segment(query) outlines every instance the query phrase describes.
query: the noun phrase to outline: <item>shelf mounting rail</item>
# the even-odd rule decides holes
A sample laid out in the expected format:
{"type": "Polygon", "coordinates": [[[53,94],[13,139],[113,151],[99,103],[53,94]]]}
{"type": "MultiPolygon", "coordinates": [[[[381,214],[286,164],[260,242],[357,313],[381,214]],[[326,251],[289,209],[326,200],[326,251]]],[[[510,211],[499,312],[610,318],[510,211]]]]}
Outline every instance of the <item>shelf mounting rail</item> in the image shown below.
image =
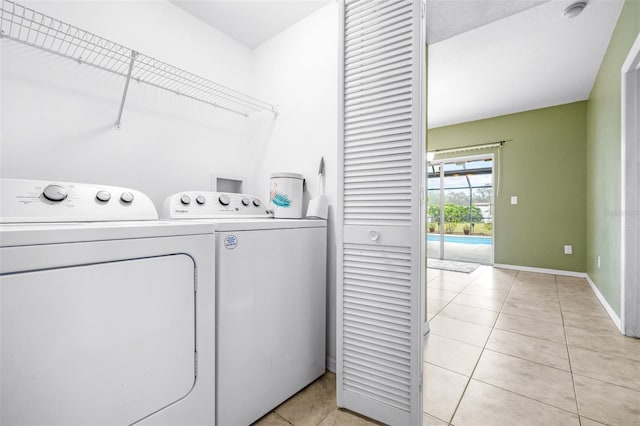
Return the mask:
{"type": "Polygon", "coordinates": [[[115,128],[119,128],[130,81],[147,84],[188,98],[203,103],[248,117],[255,112],[266,111],[278,114],[276,106],[242,93],[136,51],[74,26],[8,0],[2,0],[0,12],[0,38],[11,40],[27,45],[119,75],[126,79],[115,128]]]}

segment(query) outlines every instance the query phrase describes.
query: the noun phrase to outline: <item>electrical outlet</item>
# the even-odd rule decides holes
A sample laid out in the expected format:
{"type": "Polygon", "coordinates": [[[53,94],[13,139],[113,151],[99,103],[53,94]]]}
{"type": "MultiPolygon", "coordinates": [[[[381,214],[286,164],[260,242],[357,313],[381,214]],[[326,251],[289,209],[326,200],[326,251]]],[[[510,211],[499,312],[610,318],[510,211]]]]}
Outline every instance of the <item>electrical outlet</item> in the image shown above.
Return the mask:
{"type": "Polygon", "coordinates": [[[601,265],[601,258],[599,255],[597,258],[597,268],[599,269],[601,265]]]}
{"type": "Polygon", "coordinates": [[[568,254],[568,255],[572,254],[572,245],[564,245],[564,254],[568,254]]]}
{"type": "Polygon", "coordinates": [[[511,196],[511,204],[513,205],[517,205],[518,203],[518,197],[516,196],[511,196]]]}

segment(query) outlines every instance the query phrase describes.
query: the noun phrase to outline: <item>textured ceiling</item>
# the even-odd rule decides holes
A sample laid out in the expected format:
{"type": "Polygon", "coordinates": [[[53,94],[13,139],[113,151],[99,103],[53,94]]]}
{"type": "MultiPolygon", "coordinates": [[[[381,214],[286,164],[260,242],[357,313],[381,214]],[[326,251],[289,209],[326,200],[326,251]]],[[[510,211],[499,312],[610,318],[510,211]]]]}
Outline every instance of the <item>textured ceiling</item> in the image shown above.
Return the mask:
{"type": "Polygon", "coordinates": [[[428,44],[432,44],[479,27],[525,10],[551,0],[427,0],[426,6],[427,16],[426,38],[428,44]]]}
{"type": "Polygon", "coordinates": [[[591,90],[622,6],[623,0],[591,0],[582,14],[569,20],[561,15],[563,11],[572,1],[552,0],[519,13],[444,40],[429,46],[428,111],[428,124],[430,128],[568,103],[587,99],[591,90]]]}
{"type": "MultiPolygon", "coordinates": [[[[575,0],[427,0],[427,40],[429,44],[428,124],[430,128],[588,99],[591,89],[624,0],[589,0],[587,8],[576,18],[568,19],[562,16],[563,10],[575,0]]],[[[254,48],[330,2],[330,0],[170,0],[174,4],[249,47],[254,48]]]]}

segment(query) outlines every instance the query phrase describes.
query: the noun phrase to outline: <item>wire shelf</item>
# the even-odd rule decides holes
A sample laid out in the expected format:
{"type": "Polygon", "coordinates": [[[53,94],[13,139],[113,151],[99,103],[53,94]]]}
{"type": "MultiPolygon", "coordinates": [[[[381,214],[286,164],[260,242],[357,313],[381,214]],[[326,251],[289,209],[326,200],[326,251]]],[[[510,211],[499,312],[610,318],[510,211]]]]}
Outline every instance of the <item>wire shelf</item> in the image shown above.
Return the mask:
{"type": "Polygon", "coordinates": [[[130,79],[172,92],[185,97],[248,117],[252,113],[265,110],[276,114],[277,110],[275,106],[161,61],[74,26],[8,0],[2,0],[2,7],[0,11],[0,37],[15,41],[119,75],[127,78],[117,125],[119,124],[125,97],[130,79]]]}

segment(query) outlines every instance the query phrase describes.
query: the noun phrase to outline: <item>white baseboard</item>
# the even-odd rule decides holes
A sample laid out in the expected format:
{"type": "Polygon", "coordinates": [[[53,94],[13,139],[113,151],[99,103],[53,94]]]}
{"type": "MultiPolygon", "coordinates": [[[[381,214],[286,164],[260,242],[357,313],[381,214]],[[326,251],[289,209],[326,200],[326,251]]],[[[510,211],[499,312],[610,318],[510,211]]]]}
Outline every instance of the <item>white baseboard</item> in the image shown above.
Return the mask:
{"type": "Polygon", "coordinates": [[[558,270],[523,266],[503,264],[494,264],[493,266],[497,268],[522,271],[557,275],[574,277],[585,278],[591,287],[599,301],[606,311],[620,332],[624,334],[622,330],[621,319],[609,304],[602,294],[599,289],[592,280],[587,273],[570,271],[558,270]]]}
{"type": "Polygon", "coordinates": [[[594,292],[596,296],[620,332],[623,334],[621,319],[610,305],[602,294],[599,289],[592,280],[587,273],[586,279],[589,284],[594,292]]]}
{"type": "Polygon", "coordinates": [[[335,358],[327,356],[326,359],[326,369],[335,374],[336,372],[336,362],[335,358]]]}
{"type": "Polygon", "coordinates": [[[495,263],[492,267],[503,269],[516,270],[525,272],[529,272],[547,274],[566,276],[582,278],[586,278],[587,274],[583,272],[568,271],[543,268],[532,267],[515,265],[503,264],[499,264],[495,263]]]}

